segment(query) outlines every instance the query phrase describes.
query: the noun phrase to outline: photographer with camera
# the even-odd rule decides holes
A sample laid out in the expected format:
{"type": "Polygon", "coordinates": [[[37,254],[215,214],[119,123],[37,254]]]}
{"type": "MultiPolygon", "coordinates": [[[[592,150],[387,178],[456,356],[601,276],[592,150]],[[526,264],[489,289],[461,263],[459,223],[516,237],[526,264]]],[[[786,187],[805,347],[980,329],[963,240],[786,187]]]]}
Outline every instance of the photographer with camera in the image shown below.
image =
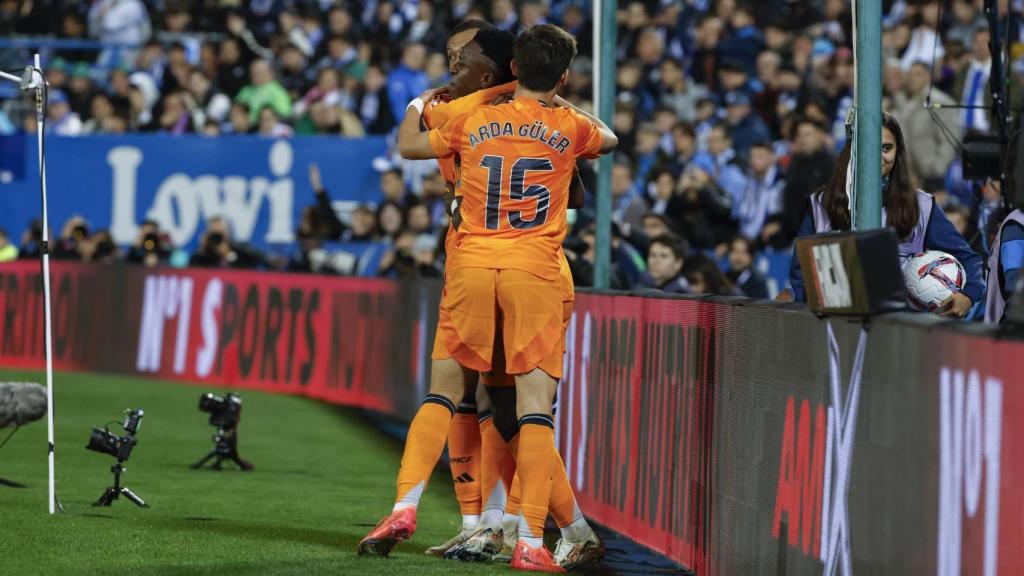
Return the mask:
{"type": "Polygon", "coordinates": [[[114,242],[112,236],[108,230],[101,230],[96,232],[89,237],[83,239],[78,242],[78,252],[81,258],[82,262],[105,263],[112,263],[120,260],[120,251],[114,242]]]}
{"type": "Polygon", "coordinates": [[[152,220],[145,220],[140,227],[138,237],[135,243],[129,250],[125,260],[130,263],[142,265],[146,267],[156,267],[166,263],[170,255],[170,251],[166,246],[165,240],[160,233],[158,224],[152,220]]]}
{"type": "MultiPolygon", "coordinates": [[[[89,236],[88,223],[81,215],[74,215],[67,220],[63,226],[60,238],[58,238],[53,249],[52,254],[55,259],[69,259],[78,260],[83,257],[79,249],[79,243],[88,240],[89,236]]],[[[41,240],[41,226],[40,228],[40,242],[41,240]]]]}
{"type": "Polygon", "coordinates": [[[429,234],[422,234],[418,235],[409,230],[403,230],[398,235],[392,247],[382,258],[379,270],[379,276],[403,279],[410,279],[419,277],[432,278],[443,278],[443,271],[437,266],[436,259],[437,240],[429,234]]]}
{"type": "Polygon", "coordinates": [[[42,240],[42,224],[40,219],[36,218],[31,221],[28,229],[24,231],[18,251],[18,259],[37,259],[40,255],[40,248],[42,240]]]}
{"type": "Polygon", "coordinates": [[[190,260],[189,265],[200,267],[225,267],[249,269],[279,269],[284,264],[273,257],[245,244],[236,243],[231,240],[228,224],[225,218],[221,216],[216,216],[207,220],[206,229],[201,237],[199,247],[190,260]]]}
{"type": "Polygon", "coordinates": [[[201,236],[198,249],[191,258],[189,264],[196,267],[229,267],[236,259],[229,240],[227,225],[223,218],[217,217],[208,220],[206,229],[201,236]]]}

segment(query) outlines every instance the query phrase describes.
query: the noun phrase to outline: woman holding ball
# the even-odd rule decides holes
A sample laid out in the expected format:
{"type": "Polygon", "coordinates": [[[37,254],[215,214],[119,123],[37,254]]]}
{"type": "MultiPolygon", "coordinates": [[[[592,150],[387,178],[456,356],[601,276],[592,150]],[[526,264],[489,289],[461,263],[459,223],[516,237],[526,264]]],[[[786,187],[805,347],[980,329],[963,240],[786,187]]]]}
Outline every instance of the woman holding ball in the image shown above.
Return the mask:
{"type": "MultiPolygon", "coordinates": [[[[881,166],[883,197],[882,224],[894,229],[900,241],[899,249],[901,264],[915,254],[930,250],[946,252],[958,259],[966,272],[966,282],[961,292],[955,292],[935,311],[943,316],[964,317],[975,303],[983,300],[985,288],[981,257],[972,250],[961,234],[957,231],[930,194],[916,188],[913,172],[901,129],[894,117],[883,112],[882,125],[881,166]]],[[[846,192],[847,169],[851,156],[851,142],[848,141],[841,152],[829,183],[822,189],[811,195],[805,216],[797,237],[832,231],[851,230],[850,200],[846,192]]],[[[779,295],[780,300],[805,301],[805,292],[798,258],[794,254],[790,274],[790,287],[779,295]]]]}

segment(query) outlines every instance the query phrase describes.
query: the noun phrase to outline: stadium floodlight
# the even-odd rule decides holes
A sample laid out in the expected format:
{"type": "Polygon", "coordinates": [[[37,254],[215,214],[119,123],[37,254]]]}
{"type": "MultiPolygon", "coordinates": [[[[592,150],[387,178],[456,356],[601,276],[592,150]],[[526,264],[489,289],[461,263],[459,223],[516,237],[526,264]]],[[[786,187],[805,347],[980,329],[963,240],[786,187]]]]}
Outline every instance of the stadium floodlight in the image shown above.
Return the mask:
{"type": "Polygon", "coordinates": [[[123,465],[129,458],[134,447],[137,443],[136,436],[144,414],[143,410],[125,410],[126,417],[122,427],[126,433],[123,437],[113,433],[107,428],[93,427],[86,449],[115,456],[117,461],[110,471],[114,474],[114,485],[107,488],[93,506],[109,506],[122,495],[130,500],[140,507],[149,507],[144,501],[127,487],[120,486],[120,476],[126,469],[123,465]]]}
{"type": "Polygon", "coordinates": [[[22,91],[35,91],[37,126],[37,145],[42,215],[42,239],[40,251],[44,293],[44,323],[47,405],[48,447],[48,485],[49,513],[53,514],[58,509],[63,510],[56,496],[55,487],[55,450],[52,379],[52,343],[48,238],[49,234],[45,170],[44,135],[45,112],[48,95],[48,88],[41,65],[41,57],[37,52],[34,56],[34,66],[26,67],[21,75],[0,72],[0,77],[18,84],[22,91]]]}
{"type": "Polygon", "coordinates": [[[223,397],[208,393],[201,396],[199,402],[199,410],[210,414],[209,423],[217,427],[217,431],[212,438],[215,445],[213,449],[199,461],[192,465],[192,469],[199,469],[208,461],[215,458],[211,468],[215,470],[221,470],[223,461],[228,460],[235,463],[242,471],[249,471],[254,468],[251,463],[240,458],[237,448],[238,436],[238,427],[242,403],[240,396],[230,393],[223,397]]]}

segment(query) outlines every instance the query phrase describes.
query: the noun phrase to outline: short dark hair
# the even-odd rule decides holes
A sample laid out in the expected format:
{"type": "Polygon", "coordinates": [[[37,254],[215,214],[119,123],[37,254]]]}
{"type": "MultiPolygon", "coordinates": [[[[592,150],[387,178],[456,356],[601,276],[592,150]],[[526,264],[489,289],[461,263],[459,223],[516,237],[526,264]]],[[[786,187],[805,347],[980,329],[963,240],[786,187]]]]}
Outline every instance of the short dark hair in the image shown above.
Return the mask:
{"type": "Polygon", "coordinates": [[[530,90],[541,92],[547,92],[557,87],[559,81],[568,68],[576,54],[576,40],[571,34],[553,25],[543,24],[534,26],[516,38],[514,46],[514,59],[517,65],[519,84],[530,90]]]}
{"type": "Polygon", "coordinates": [[[475,18],[469,18],[458,23],[449,31],[448,38],[450,38],[455,35],[468,30],[483,30],[493,28],[491,24],[481,19],[475,18]]]}
{"type": "Polygon", "coordinates": [[[774,151],[772,144],[766,140],[758,140],[751,145],[751,149],[758,148],[765,149],[769,151],[774,151]]]}
{"type": "Polygon", "coordinates": [[[732,245],[738,242],[742,243],[749,254],[753,259],[756,255],[756,246],[753,240],[745,236],[741,235],[737,235],[730,240],[729,247],[731,252],[732,245]]]}
{"type": "Polygon", "coordinates": [[[811,118],[805,116],[801,116],[793,125],[794,137],[796,132],[801,126],[805,125],[809,125],[819,131],[823,131],[824,129],[819,122],[811,118]]]}
{"type": "Polygon", "coordinates": [[[514,35],[510,32],[491,27],[492,28],[481,29],[472,40],[481,48],[482,54],[492,61],[496,66],[495,84],[503,84],[515,79],[511,69],[511,63],[513,56],[514,35]]]}
{"type": "Polygon", "coordinates": [[[737,2],[735,6],[734,12],[742,12],[753,18],[754,16],[754,12],[753,8],[749,3],[743,2],[737,2]]]}
{"type": "Polygon", "coordinates": [[[679,131],[687,135],[691,138],[696,138],[696,132],[692,124],[688,122],[684,121],[678,121],[673,127],[673,132],[679,131]]]}
{"type": "Polygon", "coordinates": [[[659,214],[652,211],[648,211],[641,218],[641,222],[645,222],[652,219],[657,220],[663,224],[667,227],[671,228],[672,224],[670,220],[665,216],[663,214],[659,214]]]}
{"type": "Polygon", "coordinates": [[[673,234],[663,234],[650,239],[650,246],[656,244],[660,244],[668,248],[678,260],[685,260],[688,256],[688,252],[684,243],[679,237],[673,234]]]}
{"type": "Polygon", "coordinates": [[[719,66],[719,72],[737,72],[747,74],[748,70],[738,61],[734,59],[726,59],[721,62],[719,66]]]}
{"type": "Polygon", "coordinates": [[[725,137],[731,141],[733,137],[728,126],[723,123],[714,124],[711,128],[710,132],[718,131],[718,130],[722,131],[725,137]]]}

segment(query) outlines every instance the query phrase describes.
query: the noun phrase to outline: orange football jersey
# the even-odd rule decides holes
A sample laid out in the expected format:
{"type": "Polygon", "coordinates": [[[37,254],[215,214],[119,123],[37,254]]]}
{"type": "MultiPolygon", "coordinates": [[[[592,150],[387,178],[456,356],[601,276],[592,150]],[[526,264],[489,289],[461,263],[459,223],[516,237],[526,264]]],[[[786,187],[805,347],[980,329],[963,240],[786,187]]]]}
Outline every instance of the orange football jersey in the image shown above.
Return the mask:
{"type": "Polygon", "coordinates": [[[495,106],[483,106],[468,114],[453,118],[429,133],[430,145],[439,157],[460,156],[460,166],[456,194],[463,197],[459,209],[463,221],[456,232],[455,251],[448,261],[448,269],[473,267],[522,270],[550,280],[557,280],[564,258],[561,247],[567,229],[566,216],[569,186],[577,157],[595,157],[600,154],[601,138],[599,129],[588,119],[568,108],[549,107],[537,100],[522,98],[495,106]]]}
{"type": "MultiPolygon", "coordinates": [[[[514,92],[517,85],[515,81],[481,90],[454,100],[449,100],[435,97],[423,110],[422,119],[424,125],[428,130],[439,127],[452,118],[470,113],[485,105],[489,105],[500,94],[514,92]]],[[[442,176],[446,182],[454,184],[458,181],[458,159],[456,154],[446,157],[437,159],[442,176]]]]}

